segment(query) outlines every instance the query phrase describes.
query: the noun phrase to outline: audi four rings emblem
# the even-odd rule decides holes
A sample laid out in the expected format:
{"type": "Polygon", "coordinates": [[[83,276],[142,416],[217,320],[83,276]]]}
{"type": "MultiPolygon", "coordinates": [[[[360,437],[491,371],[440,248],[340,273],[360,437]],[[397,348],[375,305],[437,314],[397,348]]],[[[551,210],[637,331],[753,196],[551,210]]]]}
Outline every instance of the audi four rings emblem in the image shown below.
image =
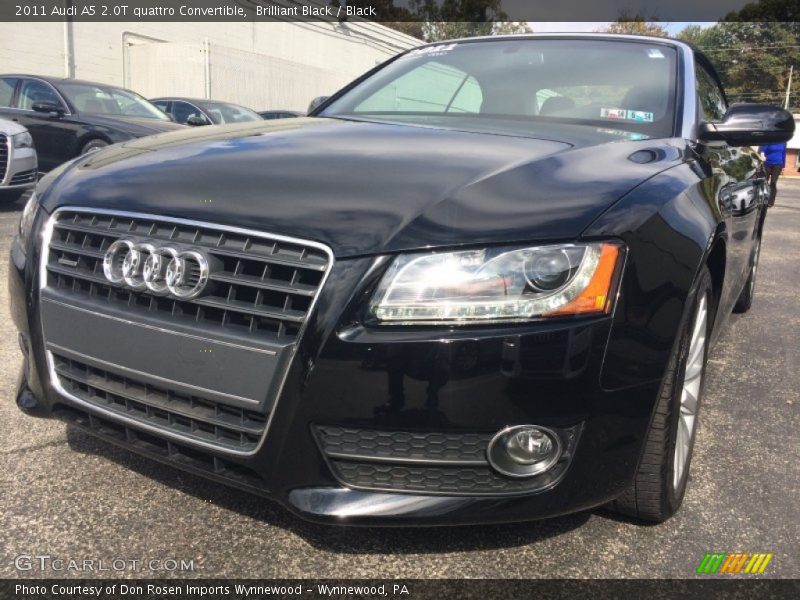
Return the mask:
{"type": "Polygon", "coordinates": [[[180,250],[170,246],[159,246],[146,242],[137,242],[122,239],[114,242],[110,245],[103,258],[103,269],[106,279],[117,285],[123,284],[137,291],[147,290],[156,295],[171,295],[180,299],[187,300],[197,297],[206,286],[209,276],[209,264],[207,259],[202,253],[192,250],[180,250]]]}

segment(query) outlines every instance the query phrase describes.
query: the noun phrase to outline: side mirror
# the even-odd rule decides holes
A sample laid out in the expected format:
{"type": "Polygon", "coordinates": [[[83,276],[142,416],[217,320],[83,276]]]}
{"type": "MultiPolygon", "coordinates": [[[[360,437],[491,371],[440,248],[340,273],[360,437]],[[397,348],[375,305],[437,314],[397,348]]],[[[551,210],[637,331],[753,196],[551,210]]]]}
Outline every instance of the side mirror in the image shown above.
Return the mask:
{"type": "Polygon", "coordinates": [[[64,115],[64,109],[59,104],[52,102],[35,102],[32,106],[32,110],[36,112],[42,113],[46,113],[53,117],[60,117],[64,115]]]}
{"type": "Polygon", "coordinates": [[[208,124],[206,120],[202,116],[193,115],[188,118],[186,124],[190,126],[202,126],[208,124]]]}
{"type": "Polygon", "coordinates": [[[326,101],[330,96],[318,96],[311,101],[308,107],[307,113],[310,115],[313,111],[326,101]]]}
{"type": "Polygon", "coordinates": [[[700,142],[724,142],[731,146],[752,146],[773,143],[786,142],[791,139],[794,133],[795,125],[792,114],[778,107],[764,104],[743,103],[731,106],[719,123],[705,122],[700,124],[698,136],[700,142]]]}

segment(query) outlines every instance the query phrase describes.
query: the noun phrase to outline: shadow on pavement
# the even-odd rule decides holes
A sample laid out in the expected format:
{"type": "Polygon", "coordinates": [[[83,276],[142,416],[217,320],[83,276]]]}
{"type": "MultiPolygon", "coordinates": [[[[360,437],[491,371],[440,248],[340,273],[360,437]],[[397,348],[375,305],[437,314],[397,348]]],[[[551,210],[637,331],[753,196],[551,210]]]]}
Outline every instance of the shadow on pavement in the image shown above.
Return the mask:
{"type": "Polygon", "coordinates": [[[581,526],[588,521],[591,513],[587,512],[535,522],[498,525],[442,527],[397,528],[342,527],[307,522],[296,516],[276,502],[205,479],[147,458],[94,437],[67,424],[67,438],[70,449],[76,452],[101,456],[162,484],[199,499],[291,532],[301,537],[315,548],[337,553],[416,554],[485,550],[519,547],[564,534],[581,526]]]}
{"type": "Polygon", "coordinates": [[[17,212],[22,210],[32,190],[24,191],[0,189],[0,214],[17,212]]]}

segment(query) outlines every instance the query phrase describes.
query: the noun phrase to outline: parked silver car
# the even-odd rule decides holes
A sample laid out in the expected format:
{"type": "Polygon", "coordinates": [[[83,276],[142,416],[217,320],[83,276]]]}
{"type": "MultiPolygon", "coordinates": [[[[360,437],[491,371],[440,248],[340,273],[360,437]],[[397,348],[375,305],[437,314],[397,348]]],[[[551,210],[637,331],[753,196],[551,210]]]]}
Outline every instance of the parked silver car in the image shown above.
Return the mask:
{"type": "Polygon", "coordinates": [[[21,191],[34,186],[38,179],[37,168],[37,157],[32,137],[26,128],[10,120],[0,119],[0,193],[5,197],[7,189],[21,191]]]}

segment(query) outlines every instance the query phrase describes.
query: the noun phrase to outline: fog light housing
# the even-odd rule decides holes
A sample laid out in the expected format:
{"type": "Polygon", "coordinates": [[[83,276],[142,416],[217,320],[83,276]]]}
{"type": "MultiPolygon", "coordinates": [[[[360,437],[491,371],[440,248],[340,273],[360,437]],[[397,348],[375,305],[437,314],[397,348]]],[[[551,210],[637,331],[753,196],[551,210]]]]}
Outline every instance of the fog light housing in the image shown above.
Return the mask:
{"type": "Polygon", "coordinates": [[[551,430],[543,427],[528,425],[521,425],[507,428],[497,433],[490,442],[487,449],[487,458],[492,467],[500,473],[512,477],[522,478],[537,475],[550,469],[557,463],[562,453],[562,446],[559,436],[551,430]]]}

